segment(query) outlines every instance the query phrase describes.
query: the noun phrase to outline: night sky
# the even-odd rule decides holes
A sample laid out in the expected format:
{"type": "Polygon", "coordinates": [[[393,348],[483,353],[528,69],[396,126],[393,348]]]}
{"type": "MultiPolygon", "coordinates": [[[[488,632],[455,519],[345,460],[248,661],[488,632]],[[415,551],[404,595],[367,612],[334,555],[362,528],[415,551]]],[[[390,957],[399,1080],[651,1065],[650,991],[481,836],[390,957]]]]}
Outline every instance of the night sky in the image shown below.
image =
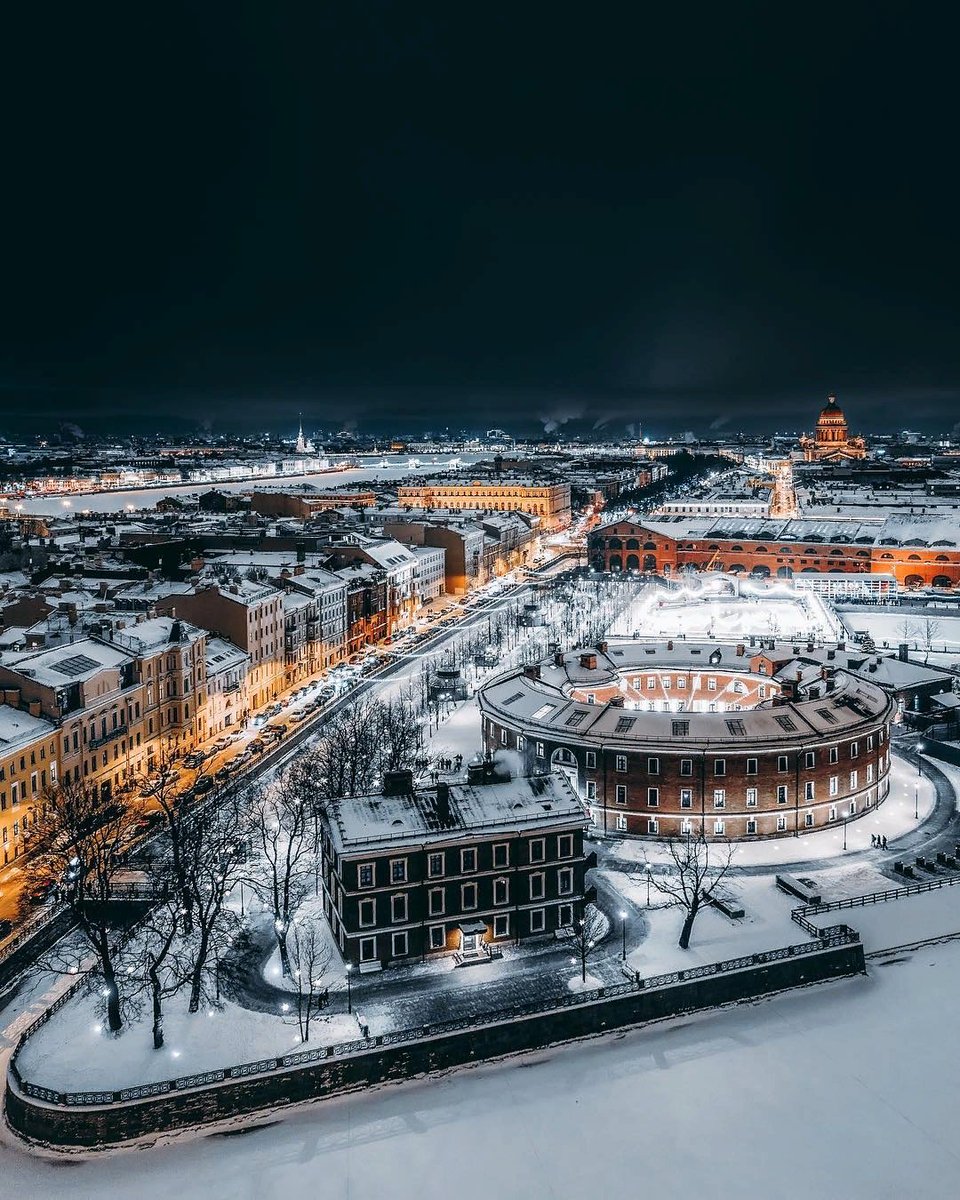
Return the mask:
{"type": "Polygon", "coordinates": [[[666,16],[649,5],[393,4],[359,0],[344,4],[32,5],[4,30],[3,317],[0,327],[0,432],[35,432],[64,420],[89,428],[294,428],[301,407],[308,430],[353,424],[367,431],[503,426],[518,434],[564,423],[569,433],[642,424],[644,432],[809,428],[827,392],[836,391],[855,429],[950,429],[960,418],[957,27],[938,5],[671,5],[666,16]]]}

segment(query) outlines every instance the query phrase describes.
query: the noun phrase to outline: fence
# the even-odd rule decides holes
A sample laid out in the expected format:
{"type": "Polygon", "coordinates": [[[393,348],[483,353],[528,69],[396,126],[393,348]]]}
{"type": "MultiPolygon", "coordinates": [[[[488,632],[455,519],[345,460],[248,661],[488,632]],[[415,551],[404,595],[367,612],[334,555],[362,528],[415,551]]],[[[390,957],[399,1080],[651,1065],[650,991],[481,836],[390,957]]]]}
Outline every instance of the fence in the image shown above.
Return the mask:
{"type": "Polygon", "coordinates": [[[843,910],[896,900],[960,884],[960,874],[892,889],[865,894],[835,901],[797,907],[791,913],[791,918],[800,926],[819,935],[824,932],[806,920],[807,916],[826,912],[843,910]]]}
{"type": "Polygon", "coordinates": [[[0,948],[0,965],[29,943],[39,932],[48,926],[58,917],[66,913],[67,909],[65,904],[54,902],[40,914],[23,927],[0,948]]]}
{"type": "Polygon", "coordinates": [[[333,1095],[387,1079],[401,1080],[420,1073],[585,1036],[609,1029],[768,994],[775,991],[864,971],[864,958],[857,932],[839,925],[811,942],[615,985],[531,1005],[502,1009],[477,1018],[454,1019],[331,1046],[309,1048],[242,1064],[116,1090],[62,1092],[35,1084],[22,1077],[16,1060],[25,1042],[88,981],[81,978],[22,1034],[11,1057],[6,1100],[8,1119],[21,1134],[63,1145],[107,1143],[273,1105],[333,1095]]]}

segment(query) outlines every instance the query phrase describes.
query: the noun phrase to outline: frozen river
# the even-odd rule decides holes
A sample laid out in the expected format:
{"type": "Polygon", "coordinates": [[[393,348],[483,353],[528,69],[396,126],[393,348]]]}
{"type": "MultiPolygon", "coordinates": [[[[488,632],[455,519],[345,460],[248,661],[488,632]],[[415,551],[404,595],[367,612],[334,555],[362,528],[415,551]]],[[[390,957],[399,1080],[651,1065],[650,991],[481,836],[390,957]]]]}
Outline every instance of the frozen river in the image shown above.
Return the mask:
{"type": "Polygon", "coordinates": [[[143,508],[153,508],[161,497],[173,495],[184,496],[204,492],[213,488],[226,492],[247,491],[251,489],[310,484],[319,489],[341,488],[376,482],[396,482],[409,476],[433,474],[454,469],[467,470],[478,461],[492,458],[490,454],[466,454],[458,456],[461,468],[450,467],[450,456],[432,456],[419,460],[417,466],[410,466],[408,460],[393,460],[397,465],[382,467],[379,458],[355,469],[322,472],[315,474],[265,478],[232,482],[194,483],[150,489],[99,492],[68,497],[55,496],[30,498],[9,502],[10,508],[28,514],[48,516],[76,512],[113,512],[143,508]]]}

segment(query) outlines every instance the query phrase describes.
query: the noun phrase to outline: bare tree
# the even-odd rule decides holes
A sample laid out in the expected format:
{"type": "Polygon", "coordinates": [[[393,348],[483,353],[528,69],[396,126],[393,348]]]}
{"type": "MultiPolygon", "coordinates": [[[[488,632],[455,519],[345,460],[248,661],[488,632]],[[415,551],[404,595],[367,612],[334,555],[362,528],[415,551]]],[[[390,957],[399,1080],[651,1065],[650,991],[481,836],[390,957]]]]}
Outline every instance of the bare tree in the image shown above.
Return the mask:
{"type": "Polygon", "coordinates": [[[289,950],[293,969],[292,975],[296,984],[295,999],[295,1013],[302,1043],[309,1040],[311,1022],[328,1001],[328,988],[322,986],[333,956],[329,942],[325,936],[318,917],[302,917],[292,923],[289,940],[289,950]]]}
{"type": "Polygon", "coordinates": [[[575,922],[568,936],[568,943],[580,964],[582,982],[586,982],[588,960],[596,949],[608,930],[608,922],[602,912],[593,904],[585,904],[580,916],[575,922]]]}
{"type": "Polygon", "coordinates": [[[694,922],[703,905],[710,902],[711,895],[721,895],[721,885],[730,868],[735,847],[727,840],[710,843],[701,828],[697,834],[678,839],[666,839],[663,843],[670,853],[672,870],[666,875],[648,875],[651,883],[667,900],[668,905],[680,909],[684,916],[678,944],[680,948],[688,949],[694,922]]]}
{"type": "Polygon", "coordinates": [[[312,873],[314,840],[310,825],[313,815],[310,781],[301,770],[288,769],[280,772],[274,783],[262,792],[252,805],[249,816],[251,839],[258,851],[256,871],[248,877],[252,887],[272,912],[283,977],[289,977],[291,973],[287,939],[292,914],[300,904],[307,890],[307,880],[312,873]]]}
{"type": "Polygon", "coordinates": [[[151,911],[144,926],[142,942],[143,970],[151,1000],[153,1049],[161,1049],[164,1043],[163,1024],[163,1000],[180,990],[183,980],[177,953],[182,914],[179,895],[169,895],[151,911]]]}
{"type": "Polygon", "coordinates": [[[199,1011],[201,1000],[208,990],[211,965],[216,973],[216,989],[219,994],[219,951],[236,922],[236,917],[225,905],[225,901],[241,877],[244,849],[242,838],[238,838],[238,830],[243,828],[240,797],[232,795],[216,810],[211,809],[197,816],[189,837],[188,885],[191,895],[192,924],[186,978],[190,988],[189,1012],[199,1011]]]}
{"type": "Polygon", "coordinates": [[[156,766],[143,776],[142,789],[143,796],[156,803],[163,817],[163,821],[168,834],[170,855],[169,864],[173,884],[180,897],[184,930],[189,933],[192,917],[192,893],[189,885],[188,866],[191,855],[191,848],[188,844],[190,823],[187,818],[187,806],[181,802],[182,786],[179,772],[173,763],[172,757],[161,748],[160,759],[156,766]]]}
{"type": "Polygon", "coordinates": [[[381,773],[409,768],[416,757],[421,734],[420,715],[410,692],[404,692],[398,697],[379,706],[380,734],[379,739],[379,761],[381,773]]]}
{"type": "Polygon", "coordinates": [[[926,665],[933,650],[935,639],[941,636],[942,630],[942,624],[937,618],[925,617],[919,624],[919,633],[925,652],[924,662],[926,665]]]}
{"type": "Polygon", "coordinates": [[[136,816],[122,804],[85,787],[82,781],[63,778],[47,790],[33,827],[31,856],[26,860],[27,887],[24,894],[40,885],[56,887],[70,910],[83,937],[96,955],[103,980],[109,1030],[117,1033],[123,1026],[117,966],[117,935],[110,922],[110,904],[121,891],[118,885],[124,869],[124,853],[134,837],[136,816]]]}
{"type": "Polygon", "coordinates": [[[897,631],[900,641],[909,645],[917,637],[917,626],[912,618],[904,617],[898,624],[897,631]]]}
{"type": "Polygon", "coordinates": [[[377,704],[364,697],[354,704],[344,708],[326,725],[324,738],[318,748],[316,763],[320,791],[327,798],[341,798],[345,796],[363,794],[372,790],[378,767],[377,741],[381,722],[377,704]]]}

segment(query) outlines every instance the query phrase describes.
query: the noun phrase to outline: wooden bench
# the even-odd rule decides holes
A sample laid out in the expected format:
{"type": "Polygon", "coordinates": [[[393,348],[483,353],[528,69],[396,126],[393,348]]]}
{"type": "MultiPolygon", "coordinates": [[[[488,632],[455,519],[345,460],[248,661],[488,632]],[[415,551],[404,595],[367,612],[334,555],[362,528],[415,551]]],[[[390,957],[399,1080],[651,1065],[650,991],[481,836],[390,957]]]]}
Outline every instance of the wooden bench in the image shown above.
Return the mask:
{"type": "Polygon", "coordinates": [[[713,895],[712,893],[707,893],[705,897],[710,905],[716,908],[726,916],[732,919],[739,919],[744,917],[745,911],[738,901],[731,899],[713,895]]]}
{"type": "Polygon", "coordinates": [[[378,960],[363,961],[359,965],[359,973],[364,974],[380,972],[382,969],[382,963],[378,960]]]}
{"type": "Polygon", "coordinates": [[[822,895],[817,889],[816,885],[812,880],[802,879],[789,874],[777,874],[776,879],[776,886],[781,890],[793,896],[810,905],[816,905],[822,903],[822,895]]]}

